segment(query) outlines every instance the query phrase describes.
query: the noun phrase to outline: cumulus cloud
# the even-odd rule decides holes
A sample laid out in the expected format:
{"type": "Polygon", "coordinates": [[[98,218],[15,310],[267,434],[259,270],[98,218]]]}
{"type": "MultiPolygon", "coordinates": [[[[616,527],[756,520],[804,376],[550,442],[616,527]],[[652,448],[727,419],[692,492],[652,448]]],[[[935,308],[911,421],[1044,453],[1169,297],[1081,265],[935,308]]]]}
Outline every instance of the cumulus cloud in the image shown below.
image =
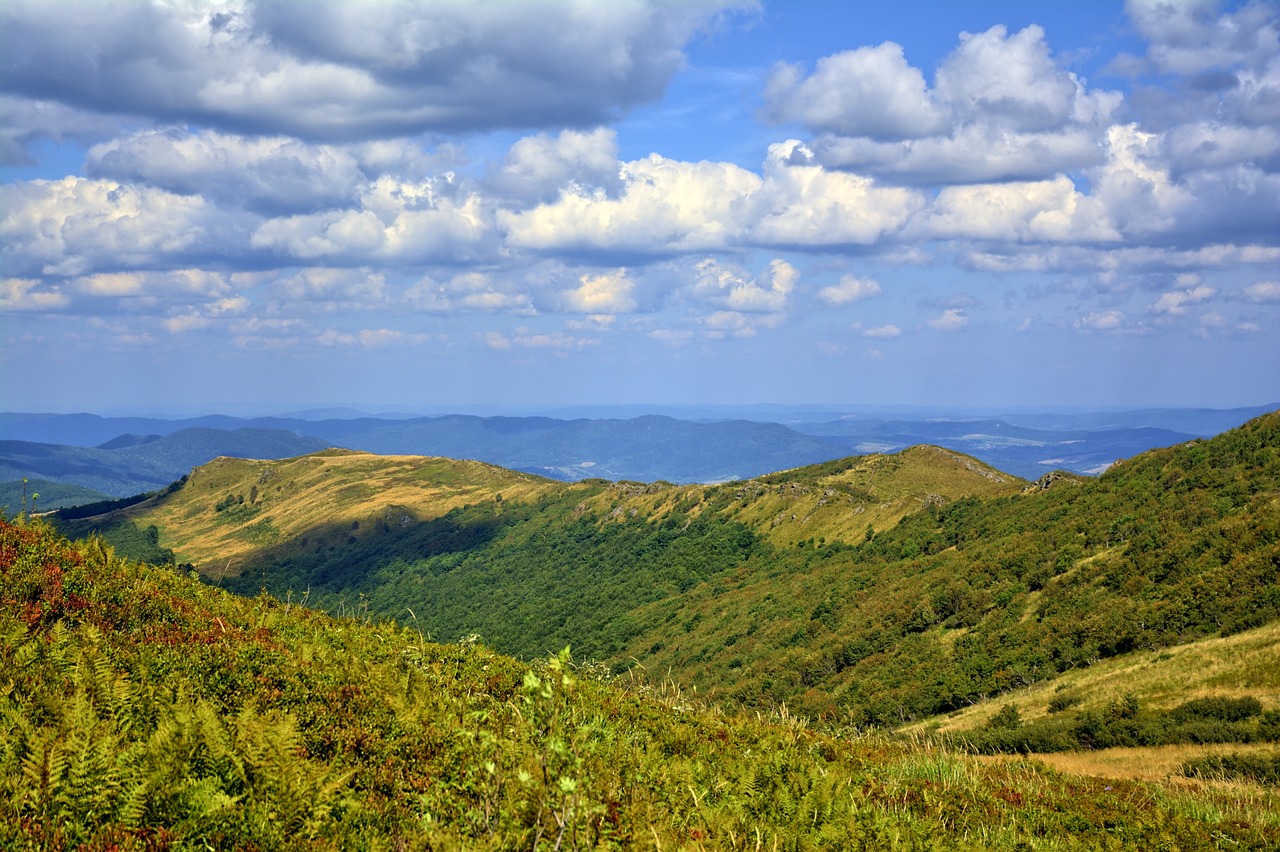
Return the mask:
{"type": "Polygon", "coordinates": [[[1122,329],[1125,323],[1125,316],[1123,312],[1116,310],[1108,310],[1104,311],[1090,312],[1075,320],[1074,326],[1077,330],[1090,331],[1112,331],[1122,329]]]}
{"type": "Polygon", "coordinates": [[[28,147],[38,140],[90,142],[117,134],[120,120],[66,105],[55,100],[22,97],[0,94],[0,166],[25,166],[34,164],[35,160],[28,152],[28,147]]]}
{"type": "Polygon", "coordinates": [[[928,209],[914,220],[910,229],[912,234],[931,239],[963,238],[998,241],[1049,242],[1112,242],[1120,240],[1120,234],[1109,219],[1108,212],[1099,200],[1079,193],[1070,179],[1061,175],[1052,180],[946,187],[940,190],[928,209]]]}
{"type": "Polygon", "coordinates": [[[907,183],[987,181],[1040,178],[1098,163],[1102,158],[1096,134],[1123,101],[1120,93],[1087,90],[1083,83],[1053,62],[1042,28],[1033,25],[1011,35],[1000,24],[980,34],[961,33],[961,43],[938,67],[933,88],[928,87],[920,70],[908,65],[900,47],[892,42],[825,57],[807,78],[795,65],[776,68],[766,88],[767,114],[776,120],[799,120],[818,135],[811,147],[822,165],[884,177],[907,183]]]}
{"type": "Polygon", "coordinates": [[[367,180],[355,155],[330,145],[310,145],[288,137],[247,138],[207,130],[197,133],[176,129],[143,131],[93,146],[87,154],[86,171],[89,176],[145,184],[179,194],[200,195],[225,205],[244,207],[266,214],[300,212],[336,206],[353,201],[367,180]]]}
{"type": "Polygon", "coordinates": [[[799,270],[783,259],[774,259],[762,274],[753,275],[734,265],[726,265],[712,257],[697,263],[694,268],[695,278],[690,290],[694,297],[708,304],[719,306],[731,313],[778,313],[786,310],[789,299],[799,278],[799,270]]]}
{"type": "Polygon", "coordinates": [[[655,154],[648,158],[623,164],[620,171],[623,188],[619,197],[609,197],[603,190],[571,189],[561,194],[558,200],[523,212],[502,211],[497,215],[511,246],[538,250],[616,250],[662,253],[716,249],[742,240],[744,201],[763,186],[760,176],[733,164],[704,162],[692,163],[670,160],[655,154]]]}
{"type": "Polygon", "coordinates": [[[617,157],[616,133],[611,129],[599,128],[589,132],[566,130],[553,137],[545,134],[522,138],[514,144],[487,182],[497,193],[520,201],[551,202],[563,192],[591,194],[601,190],[607,195],[616,195],[621,187],[620,166],[617,157]]]}
{"type": "Polygon", "coordinates": [[[953,332],[962,330],[968,326],[969,318],[963,309],[951,308],[946,310],[940,315],[925,322],[927,326],[935,330],[947,332],[953,332]]]}
{"type": "Polygon", "coordinates": [[[481,272],[465,272],[456,274],[444,281],[439,281],[428,275],[407,289],[405,295],[410,305],[418,310],[436,312],[461,310],[470,311],[504,311],[520,314],[531,314],[535,312],[529,295],[512,288],[512,282],[481,272]]]}
{"type": "Polygon", "coordinates": [[[310,267],[276,280],[271,289],[278,293],[291,303],[315,303],[324,305],[328,309],[355,306],[372,307],[384,304],[389,296],[385,275],[366,268],[340,268],[310,267]]]}
{"type": "Polygon", "coordinates": [[[876,280],[859,278],[851,275],[846,275],[841,277],[838,283],[818,290],[818,298],[827,303],[836,305],[845,304],[881,294],[881,285],[876,280]]]}
{"type": "Polygon", "coordinates": [[[279,134],[330,141],[413,135],[422,132],[595,125],[659,96],[683,60],[683,46],[714,17],[739,4],[733,0],[699,0],[679,3],[449,2],[358,3],[350,0],[298,3],[252,3],[247,0],[226,0],[215,5],[149,2],[106,4],[68,0],[13,0],[0,6],[0,30],[5,32],[6,49],[0,53],[0,86],[11,95],[57,101],[81,109],[187,123],[240,133],[279,134]]]}
{"type": "Polygon", "coordinates": [[[579,286],[565,293],[564,300],[569,310],[590,314],[605,314],[628,313],[636,309],[637,303],[633,295],[634,281],[628,277],[627,270],[619,269],[614,271],[595,275],[584,274],[579,279],[579,286]]]}
{"type": "Polygon", "coordinates": [[[1177,3],[1166,0],[1128,0],[1125,10],[1136,28],[1149,42],[1146,58],[1161,72],[1182,75],[1193,75],[1212,70],[1252,64],[1260,57],[1274,56],[1280,43],[1280,33],[1274,8],[1262,3],[1248,3],[1230,13],[1218,14],[1219,0],[1183,0],[1177,3]]]}
{"type": "Polygon", "coordinates": [[[39,279],[27,279],[8,278],[0,280],[0,310],[11,311],[55,311],[69,304],[70,298],[55,287],[46,287],[39,279]]]}
{"type": "Polygon", "coordinates": [[[793,140],[770,146],[762,176],[730,163],[673,161],[657,155],[620,165],[621,190],[615,198],[602,189],[590,190],[571,184],[555,201],[524,211],[500,210],[497,215],[510,245],[537,250],[618,251],[664,254],[708,250],[741,245],[782,246],[823,246],[868,245],[899,227],[924,204],[922,196],[913,190],[879,186],[868,178],[826,170],[809,162],[812,153],[793,140]]]}
{"type": "Polygon", "coordinates": [[[863,328],[861,323],[853,325],[853,329],[862,336],[867,337],[881,339],[892,339],[901,335],[902,331],[898,326],[891,324],[880,325],[867,328],[863,328]]]}
{"type": "Polygon", "coordinates": [[[1280,281],[1259,281],[1244,288],[1243,292],[1246,299],[1256,303],[1280,303],[1280,281]]]}
{"type": "Polygon", "coordinates": [[[34,181],[4,187],[0,237],[6,269],[19,274],[78,275],[97,270],[136,267],[176,266],[191,259],[241,255],[245,246],[245,222],[199,197],[181,195],[158,189],[112,181],[69,177],[56,181],[34,181]]]}
{"type": "Polygon", "coordinates": [[[389,177],[380,178],[362,190],[358,207],[274,218],[260,224],[250,237],[250,246],[292,259],[305,260],[327,259],[368,260],[403,263],[454,262],[477,259],[493,252],[492,210],[479,195],[454,193],[450,176],[419,182],[402,182],[389,177]]]}
{"type": "Polygon", "coordinates": [[[777,122],[799,121],[818,131],[848,136],[895,139],[927,136],[945,129],[947,114],[929,92],[922,73],[907,63],[901,46],[891,41],[877,46],[859,48],[820,59],[813,72],[806,77],[802,67],[784,63],[773,70],[765,89],[768,116],[777,122]]]}
{"type": "Polygon", "coordinates": [[[876,242],[887,233],[897,230],[924,205],[923,198],[918,192],[897,187],[884,187],[863,176],[830,171],[812,163],[812,152],[795,139],[770,146],[764,169],[765,181],[751,207],[756,217],[750,229],[750,237],[761,245],[810,246],[868,245],[876,242]]]}
{"type": "Polygon", "coordinates": [[[1217,289],[1195,281],[1185,282],[1191,285],[1184,288],[1172,290],[1161,294],[1155,302],[1150,305],[1149,309],[1152,313],[1170,316],[1179,316],[1187,313],[1189,306],[1203,302],[1217,295],[1217,289]]]}

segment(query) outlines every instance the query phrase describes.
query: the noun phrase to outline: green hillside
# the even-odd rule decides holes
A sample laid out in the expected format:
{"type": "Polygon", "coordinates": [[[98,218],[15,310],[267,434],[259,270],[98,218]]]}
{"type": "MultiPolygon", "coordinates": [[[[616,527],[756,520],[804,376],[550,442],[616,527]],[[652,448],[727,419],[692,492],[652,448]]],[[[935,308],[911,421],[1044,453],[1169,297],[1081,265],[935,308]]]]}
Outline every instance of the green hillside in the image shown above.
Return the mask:
{"type": "Polygon", "coordinates": [[[1280,804],[1275,791],[1249,784],[1158,784],[1065,776],[1031,762],[991,763],[933,747],[818,733],[792,715],[734,715],[703,707],[669,682],[606,678],[598,668],[580,669],[565,653],[527,665],[472,644],[435,645],[409,629],[324,615],[267,597],[239,598],[202,583],[190,572],[123,561],[98,539],[70,544],[39,523],[0,523],[0,847],[8,849],[682,849],[1264,849],[1280,845],[1280,804]]]}
{"type": "Polygon", "coordinates": [[[179,489],[111,516],[66,525],[73,534],[102,529],[123,545],[121,517],[140,529],[159,528],[159,544],[225,587],[250,595],[264,589],[340,613],[353,606],[378,617],[411,619],[427,633],[449,639],[477,632],[499,650],[531,659],[570,643],[598,659],[615,657],[643,626],[628,617],[637,607],[683,594],[716,576],[742,569],[748,560],[773,566],[801,540],[861,541],[869,528],[886,529],[911,511],[964,496],[1016,493],[1026,484],[967,457],[932,447],[918,447],[893,456],[865,456],[714,487],[605,482],[560,483],[475,462],[331,451],[281,462],[220,459],[195,471],[179,489]]]}
{"type": "Polygon", "coordinates": [[[279,598],[372,618],[390,618],[448,642],[473,633],[501,652],[532,660],[567,644],[619,672],[642,665],[729,707],[779,708],[865,727],[897,727],[1012,692],[1112,658],[1262,626],[1280,618],[1280,414],[1270,414],[1213,439],[1146,453],[1089,480],[1067,475],[1029,485],[952,451],[922,445],[893,455],[864,456],[713,487],[591,481],[565,485],[475,463],[331,452],[280,462],[218,460],[168,495],[122,513],[138,529],[158,528],[158,544],[227,588],[252,596],[264,588],[279,598]]]}
{"type": "Polygon", "coordinates": [[[23,500],[26,499],[25,510],[32,510],[34,496],[38,495],[34,511],[41,512],[108,499],[108,495],[82,486],[65,484],[49,480],[27,478],[26,483],[21,479],[0,482],[0,508],[9,513],[16,514],[24,510],[23,500]]]}

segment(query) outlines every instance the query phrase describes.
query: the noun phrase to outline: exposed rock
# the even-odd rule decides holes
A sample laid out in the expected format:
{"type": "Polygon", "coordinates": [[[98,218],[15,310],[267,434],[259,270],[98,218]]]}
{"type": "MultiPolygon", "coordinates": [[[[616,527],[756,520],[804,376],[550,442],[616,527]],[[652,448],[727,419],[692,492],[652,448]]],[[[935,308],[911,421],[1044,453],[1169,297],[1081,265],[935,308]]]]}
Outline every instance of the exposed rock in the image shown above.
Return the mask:
{"type": "Polygon", "coordinates": [[[1063,470],[1054,470],[1041,477],[1034,482],[1023,489],[1023,493],[1028,493],[1047,490],[1052,487],[1060,483],[1064,483],[1079,484],[1079,478],[1063,470]]]}

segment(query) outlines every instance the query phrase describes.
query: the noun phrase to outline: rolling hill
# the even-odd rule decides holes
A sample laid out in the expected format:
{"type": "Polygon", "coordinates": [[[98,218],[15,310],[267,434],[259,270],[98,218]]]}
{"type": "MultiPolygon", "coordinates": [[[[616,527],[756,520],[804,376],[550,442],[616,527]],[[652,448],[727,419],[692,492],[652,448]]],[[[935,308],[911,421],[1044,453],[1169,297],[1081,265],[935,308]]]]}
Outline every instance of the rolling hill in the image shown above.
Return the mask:
{"type": "Polygon", "coordinates": [[[1099,661],[1263,626],[1280,617],[1280,412],[1218,436],[1138,455],[1092,480],[1063,474],[1030,484],[955,452],[929,446],[826,463],[715,486],[549,481],[518,473],[437,460],[391,459],[395,474],[379,481],[380,458],[337,451],[280,463],[221,461],[162,498],[123,511],[136,528],[156,526],[158,543],[226,587],[252,596],[260,590],[332,610],[411,622],[428,634],[448,640],[475,633],[499,650],[531,660],[567,643],[621,671],[638,664],[664,672],[726,706],[790,707],[808,715],[892,728],[1049,680],[1099,661]]]}

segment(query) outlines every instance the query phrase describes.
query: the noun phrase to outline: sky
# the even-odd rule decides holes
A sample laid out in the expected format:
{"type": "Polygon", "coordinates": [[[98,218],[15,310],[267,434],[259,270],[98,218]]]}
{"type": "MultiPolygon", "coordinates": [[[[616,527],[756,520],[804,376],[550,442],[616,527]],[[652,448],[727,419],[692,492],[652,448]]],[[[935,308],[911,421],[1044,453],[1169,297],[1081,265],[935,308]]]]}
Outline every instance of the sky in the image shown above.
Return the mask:
{"type": "Polygon", "coordinates": [[[972,410],[1260,405],[1280,401],[1280,9],[1275,2],[1136,0],[1129,2],[851,2],[412,0],[4,1],[0,15],[0,410],[65,412],[269,410],[343,404],[374,410],[513,409],[578,405],[904,405],[972,410]]]}

